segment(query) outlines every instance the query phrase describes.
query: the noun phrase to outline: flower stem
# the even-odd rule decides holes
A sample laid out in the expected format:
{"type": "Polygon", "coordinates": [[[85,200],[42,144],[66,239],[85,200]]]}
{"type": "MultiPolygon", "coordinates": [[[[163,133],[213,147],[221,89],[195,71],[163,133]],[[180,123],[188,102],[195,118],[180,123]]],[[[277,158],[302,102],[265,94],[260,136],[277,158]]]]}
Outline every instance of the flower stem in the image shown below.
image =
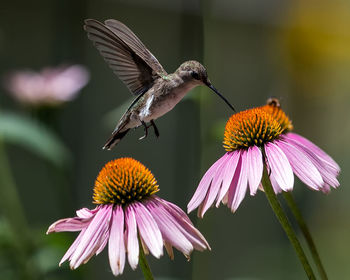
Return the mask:
{"type": "Polygon", "coordinates": [[[302,264],[306,274],[309,279],[316,279],[311,267],[302,248],[290,223],[277,198],[270,181],[269,177],[267,173],[266,167],[264,167],[263,179],[262,181],[264,188],[266,196],[275,214],[296,252],[299,259],[302,264]]]}
{"type": "Polygon", "coordinates": [[[148,280],[154,280],[154,278],[148,263],[146,258],[145,255],[144,251],[141,244],[140,239],[139,241],[139,245],[140,243],[139,249],[140,247],[139,254],[139,264],[143,273],[145,279],[148,280]]]}
{"type": "Polygon", "coordinates": [[[13,233],[16,237],[18,242],[21,246],[28,245],[27,243],[29,236],[27,228],[27,223],[17,190],[11,170],[9,162],[2,139],[0,139],[0,205],[2,213],[7,219],[13,231],[13,233]]]}
{"type": "Polygon", "coordinates": [[[290,192],[284,192],[283,194],[285,199],[295,218],[306,240],[318,270],[321,277],[321,279],[326,280],[328,279],[327,275],[323,266],[321,260],[314,242],[309,230],[301,213],[295,202],[294,198],[290,192]]]}

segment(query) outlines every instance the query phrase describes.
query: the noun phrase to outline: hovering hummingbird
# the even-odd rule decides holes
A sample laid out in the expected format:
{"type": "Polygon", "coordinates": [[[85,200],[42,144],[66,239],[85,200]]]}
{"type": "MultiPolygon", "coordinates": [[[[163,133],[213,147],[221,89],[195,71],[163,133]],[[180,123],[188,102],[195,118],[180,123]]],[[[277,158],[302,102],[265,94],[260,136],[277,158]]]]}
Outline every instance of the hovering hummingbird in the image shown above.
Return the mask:
{"type": "Polygon", "coordinates": [[[158,118],[173,109],[176,104],[185,96],[185,94],[198,85],[206,85],[211,89],[219,96],[234,110],[233,106],[221,95],[211,83],[208,77],[206,70],[203,65],[196,61],[187,61],[181,64],[179,68],[172,74],[168,74],[155,57],[132,31],[127,26],[120,22],[112,19],[106,20],[104,24],[94,19],[86,19],[84,28],[88,36],[115,74],[123,81],[130,91],[136,97],[119,121],[111,136],[107,141],[103,148],[109,150],[115,146],[127,133],[131,128],[135,128],[143,125],[145,133],[140,139],[147,137],[149,127],[153,126],[154,132],[158,138],[159,132],[153,120],[158,118]]]}

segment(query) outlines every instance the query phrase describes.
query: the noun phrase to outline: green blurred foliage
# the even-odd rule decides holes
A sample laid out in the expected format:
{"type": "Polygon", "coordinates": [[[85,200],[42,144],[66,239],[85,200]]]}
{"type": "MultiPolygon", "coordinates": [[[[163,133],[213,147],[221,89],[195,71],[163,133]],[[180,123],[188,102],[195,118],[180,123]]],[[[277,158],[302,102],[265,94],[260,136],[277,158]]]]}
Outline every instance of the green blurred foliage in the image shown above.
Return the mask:
{"type": "Polygon", "coordinates": [[[32,119],[13,113],[1,111],[0,114],[0,139],[8,143],[24,147],[29,151],[36,154],[46,160],[60,167],[70,164],[70,155],[67,149],[64,145],[58,138],[53,131],[36,121],[32,119]]]}
{"type": "MultiPolygon", "coordinates": [[[[58,262],[75,238],[75,233],[44,235],[48,226],[58,219],[74,215],[75,210],[84,207],[91,207],[92,186],[99,171],[105,162],[121,156],[133,156],[152,170],[160,185],[160,196],[185,208],[205,170],[225,152],[221,146],[223,127],[232,112],[206,88],[196,89],[172,111],[156,121],[161,138],[151,135],[142,142],[137,139],[143,135],[142,128],[130,132],[112,152],[102,151],[102,146],[116,125],[120,116],[129,103],[130,94],[105,63],[84,33],[82,26],[84,18],[108,19],[114,18],[126,23],[150,49],[168,72],[173,72],[184,60],[197,59],[205,64],[212,82],[233,104],[237,111],[264,104],[268,97],[273,96],[281,99],[282,106],[293,121],[296,132],[310,139],[330,154],[341,165],[340,188],[327,196],[307,190],[297,179],[294,193],[310,227],[329,275],[329,279],[348,279],[350,275],[347,253],[350,249],[350,224],[349,183],[350,151],[349,147],[350,129],[349,107],[350,101],[350,51],[350,1],[311,0],[223,1],[155,1],[37,0],[33,1],[16,0],[2,2],[0,13],[0,76],[18,68],[39,68],[64,62],[85,64],[91,71],[91,82],[77,99],[61,108],[54,119],[44,119],[45,127],[31,117],[7,95],[1,91],[0,133],[13,144],[6,146],[13,174],[30,232],[29,251],[22,249],[10,228],[11,223],[4,218],[0,220],[0,279],[115,279],[110,272],[107,253],[103,252],[75,271],[70,271],[67,263],[58,268],[58,262]],[[29,268],[28,275],[20,274],[22,268],[29,268]]],[[[292,249],[261,192],[254,197],[248,196],[234,215],[225,207],[210,209],[203,220],[197,220],[193,212],[190,216],[212,246],[212,252],[194,253],[189,263],[177,251],[173,262],[165,256],[160,259],[148,258],[156,278],[187,279],[304,279],[304,273],[292,249]]],[[[141,279],[140,270],[133,271],[126,265],[125,273],[118,279],[141,279]]]]}

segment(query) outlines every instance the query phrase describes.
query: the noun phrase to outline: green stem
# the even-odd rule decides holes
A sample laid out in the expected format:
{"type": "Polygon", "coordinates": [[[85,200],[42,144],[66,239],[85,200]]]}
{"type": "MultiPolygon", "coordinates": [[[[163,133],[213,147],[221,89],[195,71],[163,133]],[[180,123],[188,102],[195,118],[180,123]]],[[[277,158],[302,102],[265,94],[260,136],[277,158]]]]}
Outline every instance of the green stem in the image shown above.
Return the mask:
{"type": "Polygon", "coordinates": [[[263,179],[262,181],[264,188],[266,196],[275,214],[296,252],[299,259],[302,264],[306,274],[309,279],[316,279],[311,267],[301,246],[292,227],[277,198],[270,181],[269,177],[267,173],[266,167],[264,167],[263,179]]]}
{"type": "Polygon", "coordinates": [[[9,162],[2,139],[0,139],[0,207],[3,215],[5,216],[13,231],[13,234],[17,237],[17,241],[23,245],[28,242],[27,238],[29,238],[28,232],[27,223],[17,190],[12,174],[9,162]]]}
{"type": "Polygon", "coordinates": [[[38,279],[39,273],[36,266],[28,265],[28,260],[33,249],[33,246],[26,218],[25,219],[24,210],[22,206],[13,176],[11,170],[10,165],[2,139],[0,139],[0,205],[1,213],[6,220],[9,226],[14,239],[13,248],[15,249],[16,259],[18,263],[18,269],[23,277],[26,279],[38,279]]]}
{"type": "Polygon", "coordinates": [[[143,273],[145,279],[148,280],[154,280],[154,278],[148,263],[144,253],[144,251],[142,247],[140,239],[139,240],[139,249],[140,247],[139,254],[139,264],[143,273]]]}
{"type": "Polygon", "coordinates": [[[321,279],[326,280],[328,279],[327,275],[323,266],[321,260],[314,242],[309,230],[301,213],[295,202],[294,198],[290,192],[286,192],[284,193],[283,194],[285,199],[299,226],[306,240],[317,268],[321,277],[321,279]]]}

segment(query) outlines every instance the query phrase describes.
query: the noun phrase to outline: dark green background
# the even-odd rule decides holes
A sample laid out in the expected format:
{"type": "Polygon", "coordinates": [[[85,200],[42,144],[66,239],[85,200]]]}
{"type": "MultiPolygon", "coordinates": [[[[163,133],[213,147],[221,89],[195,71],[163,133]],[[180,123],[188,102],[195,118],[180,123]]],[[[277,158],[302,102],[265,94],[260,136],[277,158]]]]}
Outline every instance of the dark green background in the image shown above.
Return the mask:
{"type": "MultiPolygon", "coordinates": [[[[41,279],[114,279],[108,264],[107,250],[74,271],[69,271],[67,262],[59,269],[56,265],[77,234],[71,233],[45,235],[46,228],[59,218],[75,216],[75,210],[84,207],[92,208],[92,188],[98,172],[108,160],[130,155],[150,168],[160,184],[159,196],[185,208],[206,169],[224,153],[221,143],[224,125],[231,113],[230,109],[206,88],[196,89],[172,111],[157,121],[161,136],[157,140],[153,133],[145,140],[137,141],[144,134],[141,128],[128,134],[113,151],[102,151],[101,147],[109,136],[120,116],[116,113],[112,123],[107,115],[130,98],[128,90],[111,71],[87,38],[82,27],[84,18],[94,18],[102,21],[109,18],[117,19],[128,25],[150,49],[168,72],[174,71],[184,60],[197,59],[205,64],[211,81],[234,105],[238,111],[254,106],[261,106],[270,95],[280,98],[284,109],[292,119],[296,132],[310,139],[330,154],[341,165],[340,188],[328,195],[311,191],[296,180],[294,194],[311,229],[330,279],[346,279],[350,277],[349,255],[350,245],[349,192],[348,183],[350,119],[349,109],[350,101],[350,4],[346,1],[290,1],[286,0],[250,1],[152,1],[80,0],[32,1],[1,1],[0,14],[0,74],[4,75],[10,71],[24,68],[39,69],[64,63],[77,63],[85,65],[90,71],[91,79],[78,98],[51,113],[47,124],[54,129],[72,154],[72,162],[64,168],[58,168],[16,145],[8,144],[7,149],[20,196],[29,225],[36,239],[58,249],[57,255],[44,251],[39,255],[54,267],[41,275],[41,279]]],[[[259,192],[255,197],[247,196],[234,216],[225,206],[209,210],[203,220],[198,221],[193,212],[190,217],[211,244],[212,252],[194,252],[190,263],[177,251],[173,262],[165,255],[159,260],[149,256],[150,265],[157,279],[302,279],[306,278],[293,250],[275,218],[263,193],[259,192]]],[[[0,108],[32,115],[1,89],[0,108]]],[[[0,279],[12,279],[10,269],[20,269],[1,264],[7,257],[3,253],[0,261],[0,279]]],[[[118,279],[142,279],[139,268],[133,273],[127,263],[125,273],[118,279]]],[[[37,258],[39,248],[33,252],[32,258],[37,258]]]]}

